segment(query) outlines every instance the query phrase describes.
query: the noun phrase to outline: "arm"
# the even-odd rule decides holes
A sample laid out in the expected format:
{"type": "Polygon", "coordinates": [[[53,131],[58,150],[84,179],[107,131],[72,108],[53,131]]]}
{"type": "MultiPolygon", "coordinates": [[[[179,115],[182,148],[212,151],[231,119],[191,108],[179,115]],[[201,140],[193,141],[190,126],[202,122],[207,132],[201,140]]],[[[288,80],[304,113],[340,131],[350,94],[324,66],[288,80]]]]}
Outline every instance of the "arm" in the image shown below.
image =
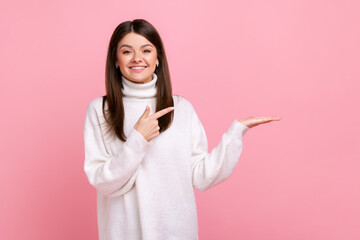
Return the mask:
{"type": "Polygon", "coordinates": [[[237,163],[242,151],[242,137],[249,128],[237,121],[234,121],[228,131],[224,133],[220,142],[209,154],[208,151],[208,147],[206,135],[203,127],[195,111],[193,111],[192,122],[192,163],[193,185],[196,188],[202,191],[206,190],[227,179],[231,174],[237,163]]]}
{"type": "Polygon", "coordinates": [[[99,116],[94,107],[90,104],[87,110],[84,131],[85,153],[85,159],[84,170],[90,183],[99,191],[106,195],[122,195],[129,191],[132,187],[136,179],[137,170],[145,156],[150,145],[139,132],[134,129],[132,130],[127,138],[127,141],[122,144],[118,153],[111,157],[105,146],[103,133],[100,124],[99,116]]]}

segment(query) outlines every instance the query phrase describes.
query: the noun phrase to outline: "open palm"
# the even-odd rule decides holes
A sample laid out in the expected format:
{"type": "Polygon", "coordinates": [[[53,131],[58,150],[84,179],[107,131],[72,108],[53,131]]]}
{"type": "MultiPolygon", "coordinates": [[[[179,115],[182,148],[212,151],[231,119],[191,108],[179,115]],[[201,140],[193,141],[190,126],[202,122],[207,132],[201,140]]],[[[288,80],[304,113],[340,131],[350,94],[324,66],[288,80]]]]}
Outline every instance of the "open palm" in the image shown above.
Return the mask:
{"type": "Polygon", "coordinates": [[[250,117],[243,119],[238,119],[236,120],[249,128],[251,128],[258,125],[266,123],[273,121],[277,121],[281,120],[281,117],[277,116],[260,117],[256,117],[250,116],[250,117]]]}

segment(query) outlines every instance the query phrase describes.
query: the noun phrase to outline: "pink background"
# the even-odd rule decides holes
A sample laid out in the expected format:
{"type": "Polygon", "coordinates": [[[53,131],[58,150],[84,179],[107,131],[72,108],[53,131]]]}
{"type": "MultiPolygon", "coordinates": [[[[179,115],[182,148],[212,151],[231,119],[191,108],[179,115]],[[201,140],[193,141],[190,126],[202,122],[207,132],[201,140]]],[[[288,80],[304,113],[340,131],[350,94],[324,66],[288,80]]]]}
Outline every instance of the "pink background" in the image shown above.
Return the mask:
{"type": "Polygon", "coordinates": [[[280,115],[284,120],[251,129],[244,138],[244,150],[237,167],[230,179],[207,192],[196,192],[199,218],[199,236],[205,240],[239,239],[256,240],[311,240],[360,239],[360,129],[359,125],[360,81],[360,5],[358,1],[300,0],[248,1],[226,0],[220,1],[170,0],[138,1],[62,1],[37,0],[29,1],[4,1],[0,2],[0,61],[1,157],[0,178],[0,239],[53,239],[97,239],[96,204],[96,191],[89,184],[83,171],[83,125],[87,104],[94,98],[104,94],[104,67],[107,47],[112,31],[122,21],[143,18],[151,22],[161,34],[167,51],[175,94],[182,95],[192,102],[202,121],[208,136],[210,150],[214,147],[234,119],[251,115],[280,115]]]}

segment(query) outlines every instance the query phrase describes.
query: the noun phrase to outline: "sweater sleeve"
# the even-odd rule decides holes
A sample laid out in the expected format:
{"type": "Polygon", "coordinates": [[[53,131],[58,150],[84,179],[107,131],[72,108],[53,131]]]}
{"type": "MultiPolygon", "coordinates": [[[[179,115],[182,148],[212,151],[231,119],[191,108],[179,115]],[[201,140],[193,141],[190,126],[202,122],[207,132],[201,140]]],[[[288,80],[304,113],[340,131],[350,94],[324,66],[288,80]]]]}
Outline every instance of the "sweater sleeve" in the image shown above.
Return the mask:
{"type": "Polygon", "coordinates": [[[233,171],[241,154],[243,145],[242,142],[242,138],[249,128],[235,120],[231,125],[228,131],[224,133],[220,142],[209,154],[208,151],[208,147],[207,138],[203,127],[195,111],[193,111],[192,122],[192,174],[193,186],[199,190],[204,191],[227,179],[233,171]]]}
{"type": "Polygon", "coordinates": [[[90,104],[87,110],[84,131],[85,157],[84,170],[91,185],[92,185],[99,191],[105,195],[109,195],[116,196],[124,194],[131,189],[136,179],[137,170],[146,154],[149,147],[150,143],[146,141],[140,133],[134,129],[130,132],[126,142],[119,142],[121,145],[117,154],[113,156],[110,155],[106,148],[104,140],[104,136],[100,125],[101,123],[99,115],[94,107],[90,104]]]}

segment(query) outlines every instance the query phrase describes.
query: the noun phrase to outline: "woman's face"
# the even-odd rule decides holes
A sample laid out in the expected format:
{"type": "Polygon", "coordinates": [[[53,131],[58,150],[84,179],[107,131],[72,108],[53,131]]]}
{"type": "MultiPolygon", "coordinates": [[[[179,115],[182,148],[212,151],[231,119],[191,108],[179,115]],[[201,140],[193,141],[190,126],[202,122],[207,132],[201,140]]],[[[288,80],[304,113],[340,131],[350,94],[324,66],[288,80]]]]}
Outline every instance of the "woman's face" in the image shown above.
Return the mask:
{"type": "Polygon", "coordinates": [[[130,81],[141,84],[146,83],[152,80],[152,75],[155,70],[157,62],[158,64],[156,47],[143,36],[133,32],[127,34],[119,41],[117,49],[117,58],[116,65],[120,67],[120,70],[123,76],[130,81]]]}

